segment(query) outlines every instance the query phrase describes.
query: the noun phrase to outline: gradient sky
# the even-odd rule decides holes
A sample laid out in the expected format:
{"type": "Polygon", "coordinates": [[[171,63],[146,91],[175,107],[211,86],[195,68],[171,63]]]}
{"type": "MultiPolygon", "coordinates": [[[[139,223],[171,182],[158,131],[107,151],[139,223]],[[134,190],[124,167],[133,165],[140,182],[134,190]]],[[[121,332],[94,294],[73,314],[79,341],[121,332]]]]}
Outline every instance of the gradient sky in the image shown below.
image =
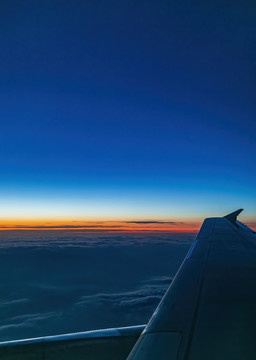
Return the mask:
{"type": "Polygon", "coordinates": [[[206,216],[223,215],[240,207],[245,208],[244,219],[252,223],[256,215],[255,121],[256,59],[256,3],[252,1],[126,1],[60,1],[56,0],[32,1],[11,0],[0,3],[0,46],[1,50],[0,113],[0,172],[1,224],[24,224],[33,219],[54,219],[60,226],[64,221],[126,220],[146,220],[193,221],[196,225],[206,216]]]}

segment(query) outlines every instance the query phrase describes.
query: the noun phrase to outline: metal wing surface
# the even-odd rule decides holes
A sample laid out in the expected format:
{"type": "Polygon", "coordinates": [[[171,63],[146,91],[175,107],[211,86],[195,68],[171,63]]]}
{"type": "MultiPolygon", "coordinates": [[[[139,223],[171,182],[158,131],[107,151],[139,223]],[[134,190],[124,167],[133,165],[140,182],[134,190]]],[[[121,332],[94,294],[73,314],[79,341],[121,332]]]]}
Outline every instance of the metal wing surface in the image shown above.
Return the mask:
{"type": "Polygon", "coordinates": [[[0,359],[3,360],[81,360],[125,360],[142,331],[146,325],[141,326],[137,326],[121,328],[99,330],[70,334],[61,335],[22,340],[0,342],[0,359]]]}
{"type": "Polygon", "coordinates": [[[256,237],[253,231],[236,220],[237,216],[243,210],[239,210],[222,218],[209,218],[205,220],[197,237],[171,285],[127,359],[132,360],[224,360],[243,360],[256,358],[256,237]]]}

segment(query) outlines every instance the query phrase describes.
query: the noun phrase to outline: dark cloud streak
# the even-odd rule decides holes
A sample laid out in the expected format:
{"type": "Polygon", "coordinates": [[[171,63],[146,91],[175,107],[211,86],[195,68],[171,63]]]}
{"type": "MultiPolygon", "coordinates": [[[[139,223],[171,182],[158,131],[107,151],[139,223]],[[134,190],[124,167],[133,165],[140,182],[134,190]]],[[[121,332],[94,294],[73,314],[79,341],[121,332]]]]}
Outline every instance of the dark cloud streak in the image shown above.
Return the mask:
{"type": "Polygon", "coordinates": [[[57,226],[51,225],[33,226],[34,225],[28,226],[21,225],[9,226],[0,226],[0,228],[7,229],[60,229],[64,228],[69,229],[75,229],[80,228],[78,229],[91,228],[97,230],[97,228],[109,229],[114,228],[119,228],[123,226],[119,225],[75,225],[69,225],[66,224],[62,225],[55,225],[57,226]]]}
{"type": "Polygon", "coordinates": [[[149,220],[147,221],[127,221],[124,223],[135,224],[166,224],[177,225],[184,224],[184,222],[167,221],[157,220],[159,221],[149,220]]]}

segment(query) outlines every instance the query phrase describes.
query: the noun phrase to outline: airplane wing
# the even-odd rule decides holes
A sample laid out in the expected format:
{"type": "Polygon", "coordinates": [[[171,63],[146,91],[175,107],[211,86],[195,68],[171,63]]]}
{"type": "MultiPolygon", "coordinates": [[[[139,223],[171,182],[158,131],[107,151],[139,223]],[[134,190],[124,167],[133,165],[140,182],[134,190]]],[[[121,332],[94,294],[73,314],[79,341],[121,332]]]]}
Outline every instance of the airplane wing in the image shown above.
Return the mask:
{"type": "Polygon", "coordinates": [[[151,319],[134,347],[127,360],[215,360],[244,360],[256,358],[256,235],[252,230],[236,220],[242,209],[221,218],[210,218],[205,220],[199,233],[177,274],[151,319]]]}
{"type": "Polygon", "coordinates": [[[42,360],[70,359],[103,360],[177,360],[244,360],[256,358],[256,234],[249,228],[236,220],[242,209],[221,218],[209,218],[205,220],[198,235],[170,286],[146,327],[144,325],[126,328],[112,329],[26,340],[10,341],[0,343],[0,359],[7,360],[42,360]]]}
{"type": "Polygon", "coordinates": [[[0,342],[0,359],[3,360],[84,360],[125,360],[145,326],[146,325],[137,326],[81,332],[79,333],[52,336],[21,340],[0,342]]]}

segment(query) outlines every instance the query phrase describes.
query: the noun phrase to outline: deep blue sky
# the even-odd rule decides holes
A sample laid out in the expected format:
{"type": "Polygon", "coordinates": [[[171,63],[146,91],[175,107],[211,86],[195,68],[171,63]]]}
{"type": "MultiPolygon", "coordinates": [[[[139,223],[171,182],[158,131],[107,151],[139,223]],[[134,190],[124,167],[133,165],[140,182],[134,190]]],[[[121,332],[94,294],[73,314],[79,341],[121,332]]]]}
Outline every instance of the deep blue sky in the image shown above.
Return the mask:
{"type": "Polygon", "coordinates": [[[9,217],[36,216],[96,216],[115,217],[122,216],[159,218],[216,215],[242,207],[246,208],[248,216],[256,216],[255,163],[256,144],[255,140],[256,36],[256,5],[254,1],[56,1],[16,1],[0,3],[0,44],[1,48],[0,115],[1,122],[0,145],[1,175],[0,179],[2,204],[1,215],[9,217]]]}

